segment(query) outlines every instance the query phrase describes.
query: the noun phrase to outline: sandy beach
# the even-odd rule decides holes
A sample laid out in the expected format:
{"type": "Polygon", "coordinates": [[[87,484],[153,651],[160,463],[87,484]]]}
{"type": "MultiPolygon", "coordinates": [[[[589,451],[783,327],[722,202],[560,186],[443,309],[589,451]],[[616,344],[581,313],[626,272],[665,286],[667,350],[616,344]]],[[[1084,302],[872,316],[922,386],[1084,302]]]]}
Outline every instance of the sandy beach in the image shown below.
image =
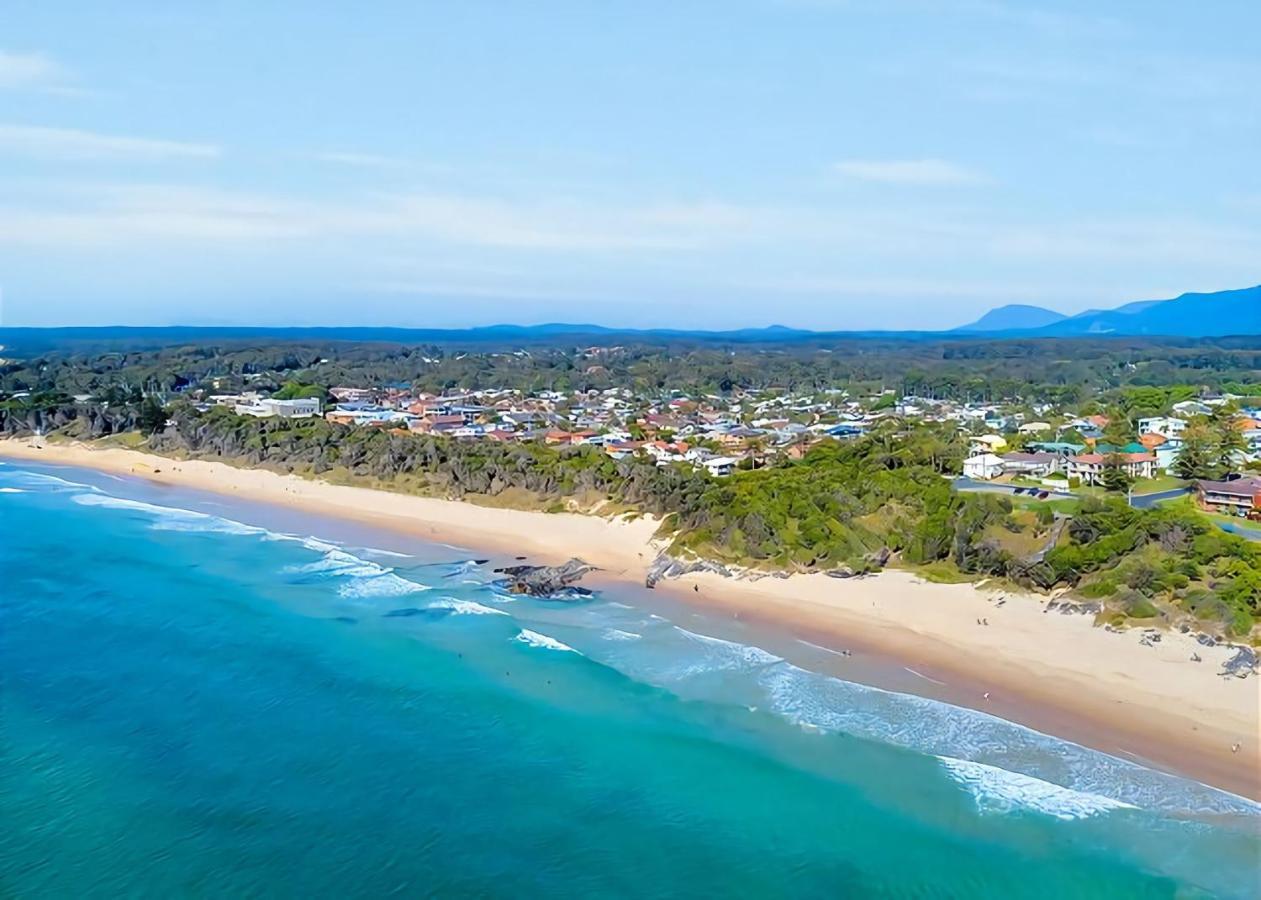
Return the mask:
{"type": "MultiPolygon", "coordinates": [[[[696,574],[661,585],[657,594],[752,622],[762,622],[830,649],[885,653],[924,679],[925,694],[979,709],[1120,756],[1138,759],[1254,799],[1261,799],[1261,679],[1222,678],[1218,673],[1230,650],[1199,645],[1192,636],[1166,632],[1152,647],[1140,643],[1141,630],[1114,633],[1093,626],[1091,617],[1048,610],[1046,597],[974,586],[927,583],[905,572],[889,571],[871,578],[840,580],[817,575],[739,580],[696,574]]],[[[299,477],[199,460],[176,460],[124,449],[0,440],[0,457],[80,466],[291,507],[393,529],[429,539],[530,556],[533,561],[559,562],[576,555],[605,570],[604,576],[639,584],[661,545],[652,538],[658,524],[650,519],[614,520],[582,515],[516,511],[324,483],[299,477]]]]}

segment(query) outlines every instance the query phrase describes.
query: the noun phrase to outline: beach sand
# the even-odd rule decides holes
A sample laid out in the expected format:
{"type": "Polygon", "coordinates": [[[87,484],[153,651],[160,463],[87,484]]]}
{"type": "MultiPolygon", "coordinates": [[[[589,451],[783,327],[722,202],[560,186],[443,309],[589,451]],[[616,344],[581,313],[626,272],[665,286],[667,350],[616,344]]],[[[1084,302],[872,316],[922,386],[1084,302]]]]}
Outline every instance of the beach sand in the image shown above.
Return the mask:
{"type": "MultiPolygon", "coordinates": [[[[1113,754],[1137,760],[1255,799],[1261,799],[1261,678],[1221,678],[1219,671],[1230,650],[1199,645],[1190,635],[1165,632],[1153,647],[1140,644],[1140,629],[1114,633],[1093,626],[1092,617],[1047,610],[1048,598],[1034,594],[926,582],[896,569],[872,577],[840,580],[817,574],[739,581],[703,573],[660,584],[656,596],[767,626],[833,650],[878,654],[896,661],[923,683],[918,693],[968,706],[1113,754]]],[[[560,562],[576,555],[604,570],[601,577],[642,585],[646,570],[663,545],[653,539],[657,524],[653,519],[611,520],[592,516],[519,511],[329,484],[296,476],[199,460],[176,460],[124,449],[25,440],[0,440],[0,456],[85,467],[296,508],[392,529],[432,540],[529,556],[533,561],[560,562]]]]}

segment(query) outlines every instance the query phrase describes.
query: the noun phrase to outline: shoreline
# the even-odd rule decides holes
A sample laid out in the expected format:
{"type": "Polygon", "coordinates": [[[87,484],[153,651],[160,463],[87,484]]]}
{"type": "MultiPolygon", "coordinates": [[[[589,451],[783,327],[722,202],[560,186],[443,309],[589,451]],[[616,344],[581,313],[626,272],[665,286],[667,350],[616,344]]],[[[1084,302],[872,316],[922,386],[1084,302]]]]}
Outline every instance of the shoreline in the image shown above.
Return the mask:
{"type": "MultiPolygon", "coordinates": [[[[1123,758],[1183,776],[1255,800],[1261,800],[1261,680],[1222,678],[1216,674],[1229,653],[1220,647],[1203,648],[1189,635],[1166,632],[1155,646],[1139,645],[1140,629],[1115,634],[1093,626],[1089,616],[1045,611],[1049,597],[1010,591],[986,592],[973,585],[927,583],[904,571],[890,570],[868,578],[840,580],[817,574],[743,581],[702,573],[658,583],[653,602],[672,603],[762,626],[833,653],[845,651],[894,663],[909,673],[916,686],[894,688],[978,710],[1123,758]]],[[[526,512],[348,486],[203,460],[182,460],[118,448],[0,439],[0,458],[77,466],[302,510],[435,541],[529,556],[555,564],[577,555],[603,570],[593,579],[643,589],[645,572],[661,548],[654,519],[614,520],[573,513],[526,512]]]]}

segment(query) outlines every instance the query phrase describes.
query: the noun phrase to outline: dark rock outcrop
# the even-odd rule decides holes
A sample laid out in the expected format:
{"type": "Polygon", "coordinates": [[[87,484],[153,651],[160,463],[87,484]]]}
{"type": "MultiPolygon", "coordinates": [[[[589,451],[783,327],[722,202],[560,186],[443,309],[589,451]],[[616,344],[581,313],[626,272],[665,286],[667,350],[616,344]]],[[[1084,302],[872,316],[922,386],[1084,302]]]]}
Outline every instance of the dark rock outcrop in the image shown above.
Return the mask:
{"type": "Polygon", "coordinates": [[[499,586],[510,593],[546,598],[570,600],[591,595],[587,590],[573,587],[583,576],[597,569],[579,558],[573,558],[561,566],[539,566],[523,565],[498,568],[493,571],[507,577],[498,582],[499,586]]]}

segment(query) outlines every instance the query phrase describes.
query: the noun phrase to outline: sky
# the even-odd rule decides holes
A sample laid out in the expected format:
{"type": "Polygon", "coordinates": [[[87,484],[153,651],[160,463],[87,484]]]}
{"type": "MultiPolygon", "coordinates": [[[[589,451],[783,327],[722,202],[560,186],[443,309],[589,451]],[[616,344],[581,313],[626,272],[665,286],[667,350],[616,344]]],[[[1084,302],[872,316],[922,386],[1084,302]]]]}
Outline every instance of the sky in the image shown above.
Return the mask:
{"type": "Polygon", "coordinates": [[[793,0],[506,2],[174,2],[4,0],[0,31],[0,325],[198,324],[459,326],[563,321],[634,327],[725,328],[776,324],[823,329],[932,329],[959,325],[1002,303],[1032,303],[1065,312],[1261,283],[1261,4],[1254,1],[793,0]]]}

